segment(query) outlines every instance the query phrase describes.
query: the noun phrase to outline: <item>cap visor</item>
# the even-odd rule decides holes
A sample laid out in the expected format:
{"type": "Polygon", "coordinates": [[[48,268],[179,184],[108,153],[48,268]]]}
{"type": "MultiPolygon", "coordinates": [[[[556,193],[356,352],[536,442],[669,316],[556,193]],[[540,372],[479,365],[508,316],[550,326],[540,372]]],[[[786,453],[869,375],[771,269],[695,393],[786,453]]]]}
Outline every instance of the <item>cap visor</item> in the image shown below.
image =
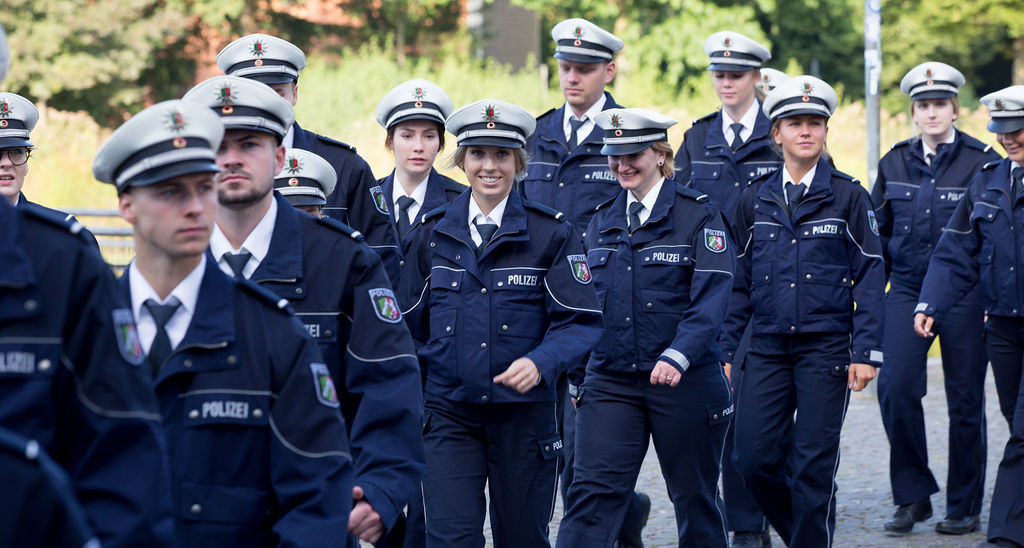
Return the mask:
{"type": "Polygon", "coordinates": [[[214,161],[205,159],[197,159],[164,166],[149,170],[127,181],[121,188],[146,186],[158,183],[179,176],[205,172],[212,173],[217,173],[221,171],[214,161]]]}
{"type": "Polygon", "coordinates": [[[589,63],[609,62],[611,59],[564,52],[558,52],[553,55],[554,58],[572,62],[589,63]]]}
{"type": "Polygon", "coordinates": [[[652,146],[655,141],[648,141],[650,142],[621,144],[604,144],[601,150],[601,153],[606,156],[618,156],[627,155],[642,151],[652,146]]]}
{"type": "Polygon", "coordinates": [[[746,65],[742,65],[719,63],[713,63],[709,65],[708,71],[738,72],[744,72],[757,69],[761,68],[746,65]]]}
{"type": "MultiPolygon", "coordinates": [[[[238,124],[229,124],[225,123],[225,131],[238,130],[262,132],[273,136],[278,139],[279,142],[283,141],[284,135],[278,133],[268,128],[238,124]]],[[[228,117],[222,117],[222,121],[227,121],[231,119],[228,117]]]]}
{"type": "Polygon", "coordinates": [[[814,115],[823,117],[827,119],[831,116],[825,111],[820,109],[806,108],[799,108],[778,115],[771,118],[771,120],[781,119],[801,115],[814,115]]]}
{"type": "Polygon", "coordinates": [[[422,120],[429,121],[441,124],[442,128],[441,129],[443,132],[445,120],[438,117],[423,113],[416,113],[400,117],[392,122],[388,127],[389,128],[393,127],[401,123],[416,120],[422,120]]]}
{"type": "Polygon", "coordinates": [[[911,100],[915,101],[918,100],[937,99],[948,98],[956,96],[957,94],[948,91],[938,90],[930,90],[918,93],[911,96],[911,100]]]}
{"type": "Polygon", "coordinates": [[[0,138],[0,148],[19,147],[32,147],[34,146],[31,142],[26,139],[19,137],[10,137],[8,138],[0,138]]]}
{"type": "Polygon", "coordinates": [[[297,81],[297,78],[294,78],[286,74],[275,73],[271,74],[254,74],[243,76],[245,78],[257,81],[269,85],[273,85],[291,83],[297,81]]]}
{"type": "Polygon", "coordinates": [[[998,119],[991,119],[986,127],[990,132],[1003,134],[1016,132],[1024,127],[1024,117],[1014,117],[1016,118],[998,119]]]}
{"type": "Polygon", "coordinates": [[[285,195],[284,197],[294,206],[321,206],[326,204],[326,201],[316,196],[296,195],[285,195]]]}
{"type": "Polygon", "coordinates": [[[516,149],[523,148],[523,143],[517,140],[505,138],[488,136],[478,136],[464,139],[458,143],[458,146],[490,146],[516,149]]]}

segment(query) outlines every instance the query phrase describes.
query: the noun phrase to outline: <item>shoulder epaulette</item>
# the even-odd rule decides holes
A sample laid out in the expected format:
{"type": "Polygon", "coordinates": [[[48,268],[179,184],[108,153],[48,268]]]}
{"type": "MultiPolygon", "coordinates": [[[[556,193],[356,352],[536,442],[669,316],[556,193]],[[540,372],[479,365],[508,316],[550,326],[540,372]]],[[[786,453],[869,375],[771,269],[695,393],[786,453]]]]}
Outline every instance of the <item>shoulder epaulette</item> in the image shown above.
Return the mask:
{"type": "Polygon", "coordinates": [[[960,132],[964,145],[970,148],[984,152],[987,152],[992,149],[991,145],[986,144],[978,139],[964,133],[960,132]]]}
{"type": "Polygon", "coordinates": [[[328,217],[322,217],[318,218],[314,217],[316,222],[321,225],[346,235],[357,241],[361,242],[365,239],[361,232],[335,219],[328,217]]]}
{"type": "Polygon", "coordinates": [[[566,221],[566,216],[562,212],[545,205],[528,201],[529,200],[523,200],[523,204],[525,208],[544,214],[559,221],[564,222],[566,221]]]}
{"type": "Polygon", "coordinates": [[[594,209],[595,212],[615,202],[619,195],[620,194],[616,194],[616,195],[598,204],[594,209]]]}
{"type": "Polygon", "coordinates": [[[72,216],[66,213],[34,204],[16,208],[16,210],[46,223],[65,230],[72,234],[80,237],[87,242],[85,227],[72,216]]]}
{"type": "Polygon", "coordinates": [[[749,180],[747,186],[752,186],[756,182],[758,182],[768,178],[775,174],[781,167],[780,167],[773,170],[757,175],[749,180]]]}
{"type": "Polygon", "coordinates": [[[357,152],[356,147],[320,134],[316,134],[317,138],[321,141],[329,145],[339,146],[350,150],[353,152],[357,152]]]}
{"type": "Polygon", "coordinates": [[[558,110],[558,108],[552,108],[535,118],[537,119],[535,120],[539,121],[543,118],[544,118],[552,114],[558,110]]]}
{"type": "Polygon", "coordinates": [[[450,203],[446,203],[424,214],[421,219],[421,223],[426,223],[427,221],[440,216],[443,216],[449,207],[450,203]]]}
{"type": "Polygon", "coordinates": [[[236,278],[235,281],[241,288],[249,293],[272,308],[283,312],[289,315],[295,314],[288,300],[277,295],[271,291],[248,279],[240,278],[236,278]]]}
{"type": "Polygon", "coordinates": [[[891,150],[893,150],[900,147],[907,146],[914,142],[918,137],[912,137],[899,142],[895,143],[891,146],[891,150]]]}
{"type": "Polygon", "coordinates": [[[994,168],[999,164],[1000,164],[1002,160],[994,160],[996,161],[989,162],[982,166],[981,170],[983,171],[986,170],[994,168]]]}
{"type": "Polygon", "coordinates": [[[692,188],[676,183],[675,186],[676,193],[680,195],[694,200],[700,203],[705,203],[709,201],[708,196],[692,188]]]}
{"type": "Polygon", "coordinates": [[[457,192],[461,194],[464,191],[469,187],[453,179],[446,178],[443,180],[444,184],[444,189],[447,191],[457,192]]]}
{"type": "Polygon", "coordinates": [[[833,171],[833,175],[838,178],[847,180],[851,182],[859,185],[860,181],[854,177],[843,172],[836,170],[833,171]]]}
{"type": "Polygon", "coordinates": [[[720,111],[715,111],[699,118],[695,119],[692,123],[692,125],[696,125],[701,122],[708,121],[718,115],[720,111]]]}

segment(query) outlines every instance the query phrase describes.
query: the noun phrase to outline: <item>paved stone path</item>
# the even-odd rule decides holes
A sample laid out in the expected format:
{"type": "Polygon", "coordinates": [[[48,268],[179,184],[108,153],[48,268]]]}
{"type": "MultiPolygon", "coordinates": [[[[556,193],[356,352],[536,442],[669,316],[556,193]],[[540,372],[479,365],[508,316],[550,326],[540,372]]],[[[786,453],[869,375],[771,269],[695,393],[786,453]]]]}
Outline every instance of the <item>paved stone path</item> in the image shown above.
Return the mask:
{"type": "MultiPolygon", "coordinates": [[[[988,427],[988,464],[982,526],[979,532],[958,537],[936,534],[934,524],[944,516],[945,502],[944,488],[948,464],[948,420],[940,359],[934,358],[929,361],[928,376],[928,393],[924,400],[931,468],[940,485],[940,492],[931,497],[935,516],[923,524],[918,524],[910,535],[899,537],[888,536],[883,531],[883,525],[894,509],[889,485],[888,470],[888,444],[882,426],[874,382],[866,392],[852,394],[842,436],[842,454],[838,477],[836,547],[918,548],[947,547],[973,547],[985,538],[991,494],[999,461],[1008,436],[1008,428],[998,409],[998,403],[991,373],[986,380],[986,404],[988,427]]],[[[665,490],[656,455],[652,446],[643,465],[637,487],[652,497],[652,510],[644,536],[646,547],[671,547],[677,545],[673,511],[665,490]]],[[[559,498],[551,526],[551,539],[553,545],[563,507],[559,498]]],[[[485,525],[488,546],[492,546],[489,525],[485,525]]],[[[785,546],[773,532],[773,546],[785,546]]]]}

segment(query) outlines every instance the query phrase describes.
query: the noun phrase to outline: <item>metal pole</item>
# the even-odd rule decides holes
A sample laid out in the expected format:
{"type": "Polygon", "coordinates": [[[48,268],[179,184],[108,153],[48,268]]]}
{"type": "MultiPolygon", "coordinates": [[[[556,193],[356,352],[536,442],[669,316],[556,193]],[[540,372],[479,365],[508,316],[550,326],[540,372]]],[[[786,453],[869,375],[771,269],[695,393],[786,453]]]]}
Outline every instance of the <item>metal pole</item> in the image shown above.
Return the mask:
{"type": "Polygon", "coordinates": [[[868,180],[869,190],[873,187],[877,174],[880,146],[880,107],[879,86],[882,66],[881,47],[881,20],[880,13],[882,0],[865,0],[865,19],[864,23],[865,39],[865,92],[868,180]]]}

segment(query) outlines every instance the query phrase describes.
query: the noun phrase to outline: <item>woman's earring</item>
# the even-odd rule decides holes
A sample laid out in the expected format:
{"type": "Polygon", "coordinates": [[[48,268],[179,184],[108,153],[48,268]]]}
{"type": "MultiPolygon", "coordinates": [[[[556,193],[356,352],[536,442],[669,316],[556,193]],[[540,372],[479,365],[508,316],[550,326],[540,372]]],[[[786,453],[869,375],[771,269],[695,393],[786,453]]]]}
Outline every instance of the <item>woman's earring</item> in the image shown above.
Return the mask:
{"type": "Polygon", "coordinates": [[[658,163],[658,167],[663,166],[664,162],[664,160],[659,160],[658,163]]]}

